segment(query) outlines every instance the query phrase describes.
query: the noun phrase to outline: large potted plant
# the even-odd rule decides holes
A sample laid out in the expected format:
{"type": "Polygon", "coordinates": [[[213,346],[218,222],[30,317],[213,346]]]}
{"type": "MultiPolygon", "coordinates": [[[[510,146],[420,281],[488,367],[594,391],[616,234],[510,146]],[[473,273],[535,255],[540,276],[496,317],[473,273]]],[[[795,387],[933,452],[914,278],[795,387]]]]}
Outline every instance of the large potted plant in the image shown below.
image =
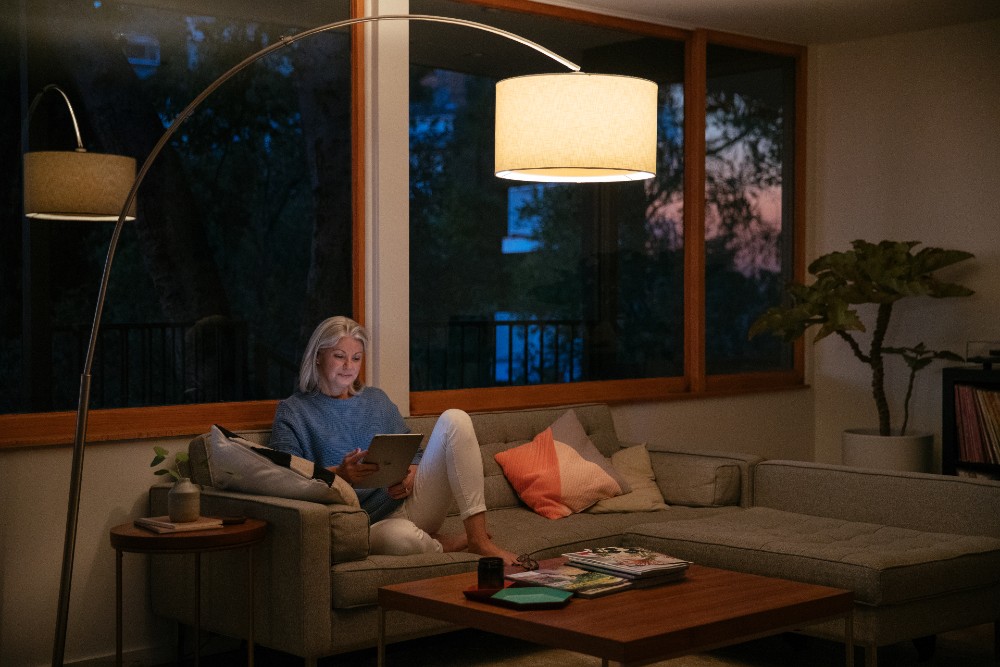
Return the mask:
{"type": "Polygon", "coordinates": [[[894,305],[904,298],[924,296],[938,298],[969,296],[974,292],[965,286],[940,280],[934,276],[934,271],[974,257],[968,252],[927,247],[914,251],[919,242],[882,241],[877,244],[857,239],[850,250],[823,255],[810,264],[808,271],[815,279],[810,285],[792,284],[787,288],[784,304],[769,309],[754,322],[749,331],[750,338],[765,332],[779,336],[787,342],[794,341],[815,325],[819,328],[814,340],[818,341],[831,335],[838,337],[848,345],[854,356],[871,369],[871,390],[878,418],[878,429],[851,429],[845,432],[844,464],[928,470],[933,436],[922,434],[916,443],[906,442],[909,408],[916,374],[936,359],[962,361],[961,357],[951,352],[928,349],[922,342],[907,346],[888,346],[886,340],[894,305]],[[885,385],[885,362],[887,356],[899,356],[908,365],[909,373],[903,405],[903,420],[899,430],[894,430],[885,385]],[[858,307],[864,304],[874,305],[874,321],[869,327],[864,324],[858,307]],[[889,457],[885,462],[872,464],[867,456],[874,445],[889,457]],[[871,331],[867,351],[858,334],[871,331]],[[907,453],[910,447],[918,447],[918,453],[907,453]]]}

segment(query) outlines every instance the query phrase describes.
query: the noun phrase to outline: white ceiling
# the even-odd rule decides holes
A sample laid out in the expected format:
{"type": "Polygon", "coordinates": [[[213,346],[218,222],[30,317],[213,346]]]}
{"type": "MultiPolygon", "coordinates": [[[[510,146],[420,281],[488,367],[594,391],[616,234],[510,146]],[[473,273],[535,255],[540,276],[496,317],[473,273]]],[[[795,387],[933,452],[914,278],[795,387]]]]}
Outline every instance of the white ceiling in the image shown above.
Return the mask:
{"type": "MultiPolygon", "coordinates": [[[[685,28],[704,28],[805,45],[841,42],[983,20],[1000,19],[1000,0],[535,0],[544,3],[685,28]]],[[[287,20],[290,12],[298,16],[300,25],[314,25],[346,17],[348,3],[344,0],[286,0],[276,3],[271,0],[128,0],[133,3],[190,10],[194,7],[213,6],[215,14],[287,20]]],[[[411,8],[434,4],[433,0],[412,0],[411,8]]],[[[453,11],[438,11],[439,15],[453,15],[453,11]]]]}
{"type": "Polygon", "coordinates": [[[581,9],[686,28],[705,28],[806,45],[841,42],[983,20],[1000,18],[1000,0],[538,0],[549,4],[581,9]]]}

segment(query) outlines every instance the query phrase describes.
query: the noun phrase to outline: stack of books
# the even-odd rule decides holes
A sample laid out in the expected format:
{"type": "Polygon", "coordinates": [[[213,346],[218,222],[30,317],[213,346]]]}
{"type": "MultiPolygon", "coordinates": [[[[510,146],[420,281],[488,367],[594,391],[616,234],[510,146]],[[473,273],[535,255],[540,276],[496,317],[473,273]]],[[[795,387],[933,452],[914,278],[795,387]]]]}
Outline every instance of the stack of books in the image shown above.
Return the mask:
{"type": "Polygon", "coordinates": [[[187,522],[174,522],[169,519],[169,516],[160,516],[156,517],[146,517],[135,519],[134,524],[139,527],[158,533],[172,533],[214,529],[223,527],[223,521],[221,518],[207,517],[202,516],[193,521],[187,522]]]}
{"type": "Polygon", "coordinates": [[[957,436],[959,447],[959,460],[963,462],[994,464],[1000,464],[1000,392],[976,387],[972,385],[956,384],[954,388],[956,416],[958,425],[957,436]]]}
{"type": "Polygon", "coordinates": [[[640,547],[606,547],[563,554],[568,560],[568,564],[583,569],[619,577],[629,582],[633,588],[649,587],[678,580],[684,577],[691,562],[640,547]]]}

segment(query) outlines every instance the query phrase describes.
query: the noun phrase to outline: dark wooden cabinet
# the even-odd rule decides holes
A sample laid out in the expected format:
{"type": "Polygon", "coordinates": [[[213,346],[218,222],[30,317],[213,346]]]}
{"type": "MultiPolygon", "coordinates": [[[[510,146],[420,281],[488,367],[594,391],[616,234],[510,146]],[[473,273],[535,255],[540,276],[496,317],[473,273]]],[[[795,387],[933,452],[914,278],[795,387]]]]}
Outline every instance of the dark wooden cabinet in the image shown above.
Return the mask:
{"type": "Polygon", "coordinates": [[[978,409],[972,409],[968,401],[978,393],[993,394],[1000,400],[1000,370],[969,367],[949,367],[942,370],[942,473],[947,474],[968,474],[1000,480],[1000,438],[992,437],[989,432],[1000,435],[1000,410],[991,409],[988,405],[978,409]],[[975,440],[974,448],[983,448],[981,455],[968,455],[968,444],[963,457],[962,434],[963,428],[974,428],[985,435],[975,440]],[[960,392],[965,392],[966,409],[962,408],[962,401],[957,397],[960,392]]]}

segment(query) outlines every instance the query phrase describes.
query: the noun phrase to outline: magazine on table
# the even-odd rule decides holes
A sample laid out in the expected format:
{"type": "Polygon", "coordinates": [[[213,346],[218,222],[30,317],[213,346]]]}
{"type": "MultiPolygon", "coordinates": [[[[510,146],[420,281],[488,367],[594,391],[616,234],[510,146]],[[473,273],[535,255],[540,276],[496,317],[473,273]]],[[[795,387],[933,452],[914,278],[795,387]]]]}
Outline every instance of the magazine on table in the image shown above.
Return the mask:
{"type": "Polygon", "coordinates": [[[567,565],[558,565],[534,570],[507,574],[505,578],[520,584],[550,587],[574,592],[578,597],[596,597],[626,589],[631,587],[631,582],[624,578],[612,574],[594,571],[567,565]]]}
{"type": "Polygon", "coordinates": [[[632,579],[665,574],[671,572],[684,572],[691,562],[640,547],[605,547],[562,554],[573,565],[586,569],[591,569],[632,579]]]}

